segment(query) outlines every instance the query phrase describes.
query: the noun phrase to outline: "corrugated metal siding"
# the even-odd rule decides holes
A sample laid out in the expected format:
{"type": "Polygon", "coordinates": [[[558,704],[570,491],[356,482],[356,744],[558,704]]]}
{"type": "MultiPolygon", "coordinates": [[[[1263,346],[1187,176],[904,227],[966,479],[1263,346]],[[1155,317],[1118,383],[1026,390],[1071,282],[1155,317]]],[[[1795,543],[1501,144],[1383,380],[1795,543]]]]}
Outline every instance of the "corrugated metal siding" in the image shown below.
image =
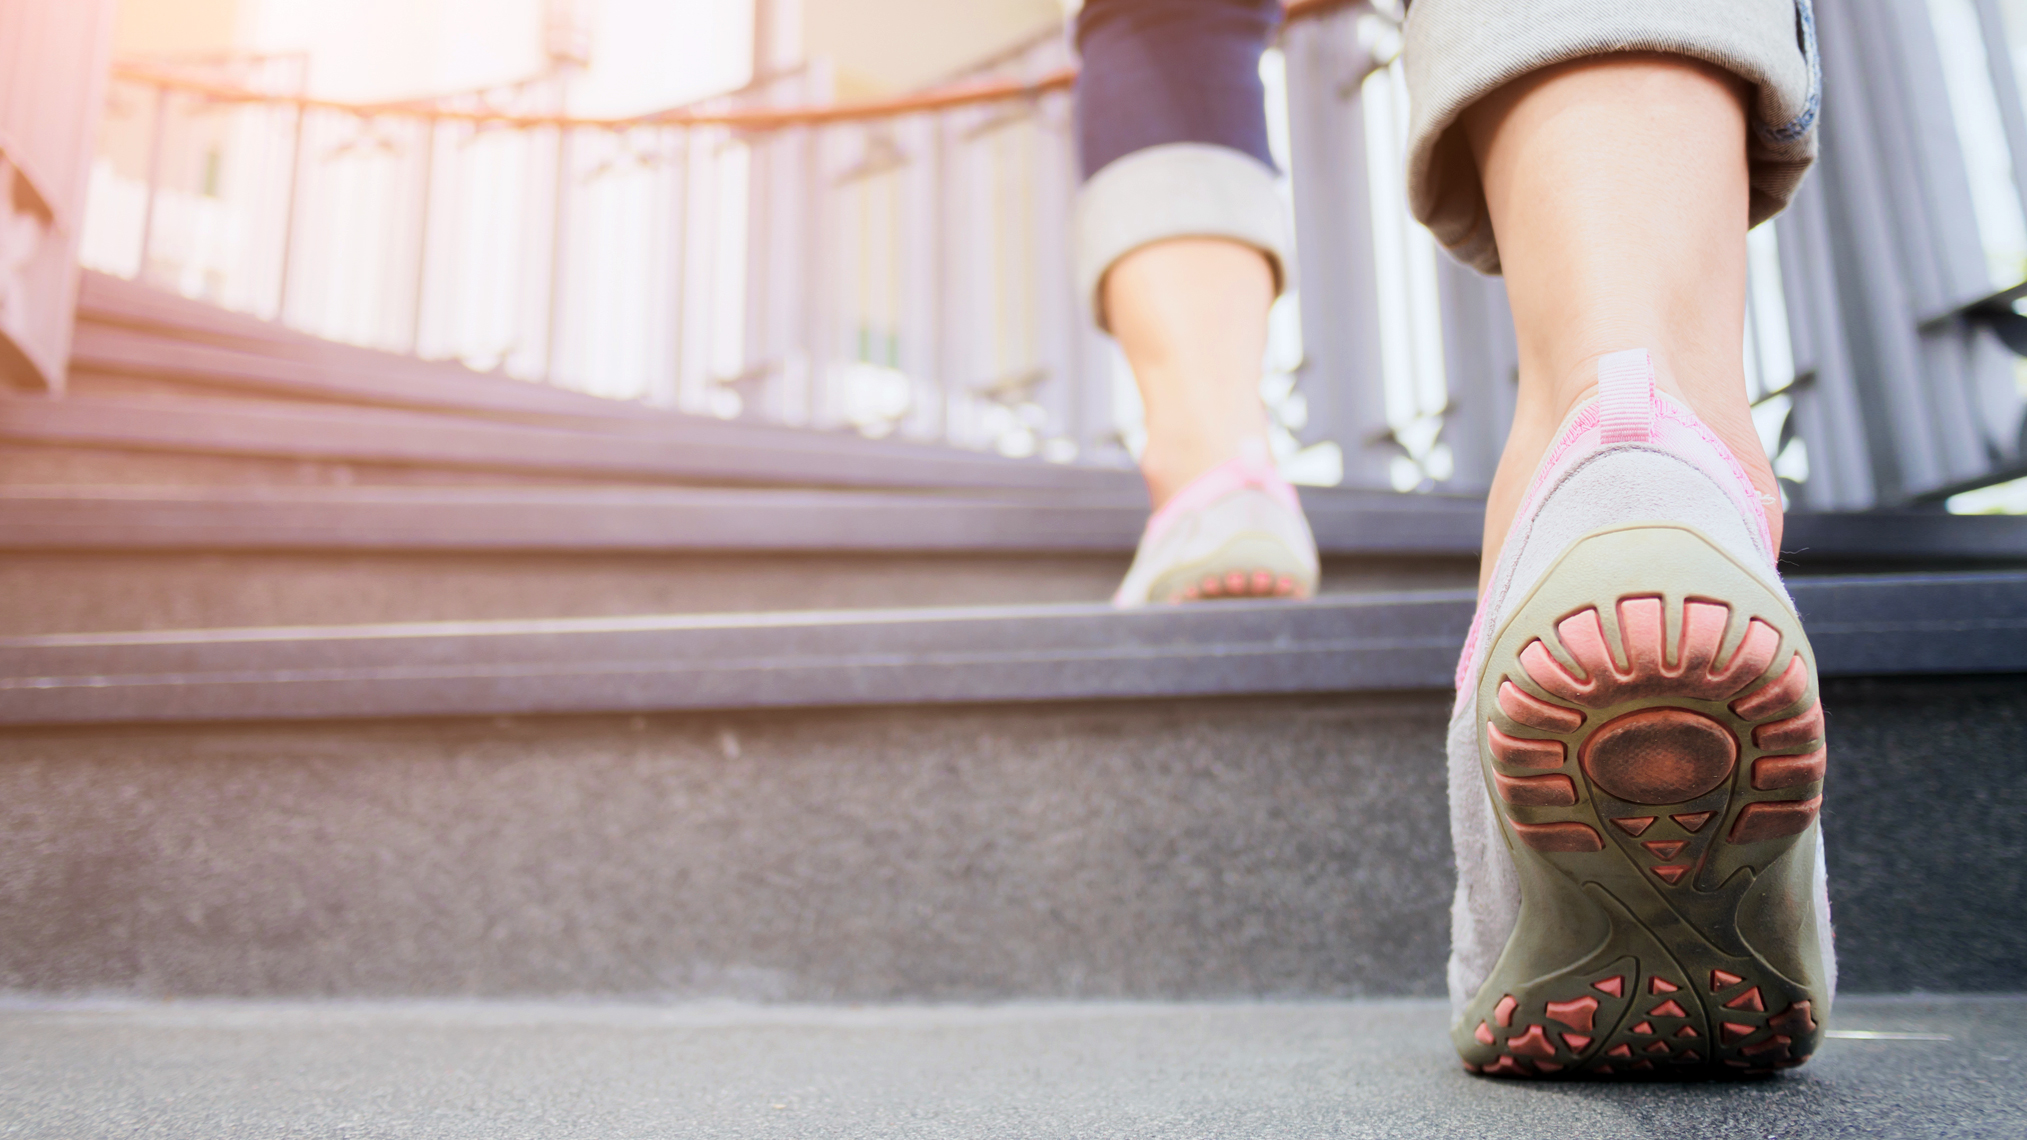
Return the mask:
{"type": "Polygon", "coordinates": [[[91,157],[107,79],[114,0],[0,0],[0,374],[10,381],[60,387],[68,351],[78,278],[76,252],[85,204],[91,157]]]}

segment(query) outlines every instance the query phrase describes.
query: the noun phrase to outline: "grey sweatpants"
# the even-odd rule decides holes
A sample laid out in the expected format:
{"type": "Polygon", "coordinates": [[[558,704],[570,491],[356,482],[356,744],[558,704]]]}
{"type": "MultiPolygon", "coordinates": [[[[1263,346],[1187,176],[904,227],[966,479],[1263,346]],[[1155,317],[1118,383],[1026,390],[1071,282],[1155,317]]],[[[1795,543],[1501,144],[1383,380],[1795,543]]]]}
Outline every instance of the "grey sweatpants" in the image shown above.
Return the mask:
{"type": "Polygon", "coordinates": [[[1756,224],[1784,209],[1814,158],[1821,83],[1810,0],[1414,0],[1408,15],[1403,59],[1410,95],[1409,196],[1414,213],[1457,258],[1487,273],[1499,272],[1498,254],[1475,164],[1457,125],[1466,108],[1506,83],[1541,68],[1581,58],[1631,51],[1665,52],[1695,58],[1731,71],[1750,83],[1755,93],[1748,147],[1751,223],[1756,224]]]}

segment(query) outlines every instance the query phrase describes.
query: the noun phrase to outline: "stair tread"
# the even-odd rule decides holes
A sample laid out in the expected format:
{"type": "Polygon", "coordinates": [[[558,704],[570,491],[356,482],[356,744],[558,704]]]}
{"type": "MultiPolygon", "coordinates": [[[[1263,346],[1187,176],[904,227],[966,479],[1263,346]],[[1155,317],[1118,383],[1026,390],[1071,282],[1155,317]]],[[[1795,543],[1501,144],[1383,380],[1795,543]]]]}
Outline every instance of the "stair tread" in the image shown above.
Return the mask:
{"type": "Polygon", "coordinates": [[[0,396],[0,438],[43,443],[192,453],[565,474],[623,479],[888,486],[935,486],[1138,492],[1138,477],[1126,471],[1018,461],[946,448],[669,415],[637,423],[533,422],[449,415],[425,410],[311,404],[267,399],[172,393],[103,395],[86,393],[62,397],[0,396]]]}
{"type": "MultiPolygon", "coordinates": [[[[1122,611],[1094,603],[726,614],[693,614],[29,635],[0,638],[0,723],[539,714],[797,706],[1072,700],[1446,688],[1474,606],[1473,590],[1353,592],[1299,603],[1252,601],[1122,611]]],[[[2027,672],[2027,570],[1802,578],[1790,583],[1825,676],[2027,672]]]]}
{"type": "MultiPolygon", "coordinates": [[[[0,548],[307,548],[324,549],[831,550],[1132,551],[1146,520],[1145,497],[1014,494],[953,490],[935,494],[798,488],[595,486],[52,485],[0,487],[0,548]]],[[[1364,493],[1305,489],[1303,495],[1323,552],[1475,556],[1482,525],[1476,504],[1431,506],[1364,493]]]]}
{"type": "Polygon", "coordinates": [[[1623,1134],[1599,1123],[1599,1103],[1680,1134],[1707,1120],[1749,1136],[1817,1135],[1828,1120],[1844,1135],[1929,1135],[1945,1120],[1950,1135],[2018,1135],[2027,1130],[2027,1101],[1993,1091],[2018,1085],[2014,1058],[2027,1050],[2027,999],[2017,995],[1889,999],[1842,995],[1832,1028],[1910,1032],[1948,1039],[1873,1042],[1832,1038],[1797,1076],[1709,1086],[1625,1085],[1590,1095],[1555,1096],[1461,1073],[1446,1037],[1447,1007],[1434,1000],[831,1007],[705,1004],[519,1002],[315,1003],[198,1002],[49,1004],[0,1010],[0,1089],[17,1135],[101,1134],[286,1135],[419,1129],[439,1138],[519,1134],[535,1119],[551,1134],[769,1136],[1307,1136],[1355,1132],[1386,1136],[1551,1135],[1575,1138],[1623,1134]]]}

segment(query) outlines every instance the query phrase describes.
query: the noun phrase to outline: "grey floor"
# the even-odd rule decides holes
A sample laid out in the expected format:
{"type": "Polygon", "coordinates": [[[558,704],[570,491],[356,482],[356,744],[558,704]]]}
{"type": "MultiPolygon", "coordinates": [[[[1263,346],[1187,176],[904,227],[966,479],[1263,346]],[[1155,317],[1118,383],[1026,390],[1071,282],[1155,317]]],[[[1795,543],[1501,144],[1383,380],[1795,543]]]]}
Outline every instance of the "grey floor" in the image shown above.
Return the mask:
{"type": "Polygon", "coordinates": [[[1445,1008],[1430,1001],[877,1007],[705,1005],[165,1003],[0,1006],[0,1135],[11,1137],[336,1137],[1297,1136],[1702,1137],[2027,1136],[2027,997],[1847,998],[1832,1017],[1832,1033],[1913,1035],[1833,1038],[1810,1066],[1758,1083],[1660,1086],[1530,1085],[1471,1078],[1459,1070],[1444,1039],[1445,1008]]]}

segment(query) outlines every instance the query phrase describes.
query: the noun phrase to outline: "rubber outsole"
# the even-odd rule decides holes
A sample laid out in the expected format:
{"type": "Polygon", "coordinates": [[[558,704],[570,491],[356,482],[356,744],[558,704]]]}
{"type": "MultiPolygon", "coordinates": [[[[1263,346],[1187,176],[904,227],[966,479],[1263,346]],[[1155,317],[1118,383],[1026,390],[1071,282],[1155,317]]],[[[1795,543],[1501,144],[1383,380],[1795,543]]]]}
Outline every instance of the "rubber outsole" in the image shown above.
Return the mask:
{"type": "Polygon", "coordinates": [[[1279,538],[1264,534],[1239,534],[1226,542],[1211,554],[1176,567],[1156,579],[1148,595],[1155,601],[1175,603],[1228,599],[1277,597],[1299,599],[1313,595],[1315,584],[1311,573],[1279,538]]]}
{"type": "Polygon", "coordinates": [[[1536,1078],[1749,1076],[1801,1064],[1818,1046],[1828,995],[1811,894],[1826,755],[1813,654],[1787,602],[1693,529],[1642,525],[1594,533],[1573,545],[1498,633],[1476,685],[1485,783],[1521,881],[1522,911],[1507,947],[1454,1032],[1466,1068],[1486,1075],[1536,1078]]]}

